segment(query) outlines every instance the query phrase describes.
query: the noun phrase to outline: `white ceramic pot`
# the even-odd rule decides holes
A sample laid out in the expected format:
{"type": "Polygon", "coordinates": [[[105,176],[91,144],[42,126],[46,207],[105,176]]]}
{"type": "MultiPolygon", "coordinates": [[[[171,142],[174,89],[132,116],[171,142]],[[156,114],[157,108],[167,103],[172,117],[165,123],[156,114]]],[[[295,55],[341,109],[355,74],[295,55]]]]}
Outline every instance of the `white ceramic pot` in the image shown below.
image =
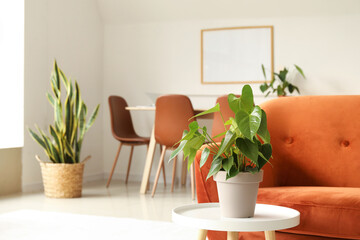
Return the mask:
{"type": "Polygon", "coordinates": [[[253,217],[255,209],[258,189],[259,185],[263,178],[263,169],[257,173],[241,172],[233,178],[226,180],[226,171],[219,171],[214,177],[215,182],[216,180],[217,185],[220,207],[221,215],[222,217],[231,218],[246,218],[253,217]]]}

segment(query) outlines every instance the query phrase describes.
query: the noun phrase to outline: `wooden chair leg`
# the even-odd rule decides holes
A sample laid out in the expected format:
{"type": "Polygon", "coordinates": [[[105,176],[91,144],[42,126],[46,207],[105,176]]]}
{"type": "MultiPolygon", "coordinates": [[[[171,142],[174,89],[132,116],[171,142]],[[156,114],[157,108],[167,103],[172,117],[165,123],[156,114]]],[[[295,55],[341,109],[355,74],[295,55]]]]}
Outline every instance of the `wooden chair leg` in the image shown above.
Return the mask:
{"type": "Polygon", "coordinates": [[[161,170],[165,155],[166,149],[165,145],[162,150],[162,151],[158,167],[157,172],[155,178],[154,184],[152,192],[152,195],[151,195],[153,198],[156,190],[157,185],[161,170]]]}
{"type": "Polygon", "coordinates": [[[181,181],[181,185],[186,185],[187,171],[187,163],[186,159],[183,158],[182,164],[182,168],[181,181]]]}
{"type": "Polygon", "coordinates": [[[108,188],[109,186],[114,172],[118,159],[122,145],[122,143],[121,141],[115,158],[111,172],[109,177],[107,183],[106,187],[108,188]]]}
{"type": "Polygon", "coordinates": [[[173,164],[172,179],[171,192],[173,192],[175,179],[176,171],[177,159],[177,155],[173,160],[173,164]]]}
{"type": "MultiPolygon", "coordinates": [[[[150,190],[150,182],[148,179],[147,184],[146,190],[150,190]]],[[[149,144],[147,144],[147,153],[149,150],[149,144]]]]}
{"type": "Polygon", "coordinates": [[[165,169],[165,165],[164,160],[162,166],[163,173],[164,183],[164,187],[166,187],[166,180],[165,169]]]}
{"type": "MultiPolygon", "coordinates": [[[[165,168],[165,164],[164,161],[162,165],[163,175],[164,183],[164,187],[166,187],[166,181],[165,168]]],[[[162,152],[162,145],[160,144],[159,143],[160,147],[160,156],[162,152]]]]}
{"type": "Polygon", "coordinates": [[[195,175],[194,168],[194,163],[192,163],[190,167],[190,171],[191,183],[192,199],[193,200],[195,200],[195,178],[194,173],[195,175]]]}
{"type": "Polygon", "coordinates": [[[125,183],[126,184],[128,183],[128,179],[131,165],[132,158],[134,146],[131,146],[130,156],[129,159],[127,173],[125,183]]]}

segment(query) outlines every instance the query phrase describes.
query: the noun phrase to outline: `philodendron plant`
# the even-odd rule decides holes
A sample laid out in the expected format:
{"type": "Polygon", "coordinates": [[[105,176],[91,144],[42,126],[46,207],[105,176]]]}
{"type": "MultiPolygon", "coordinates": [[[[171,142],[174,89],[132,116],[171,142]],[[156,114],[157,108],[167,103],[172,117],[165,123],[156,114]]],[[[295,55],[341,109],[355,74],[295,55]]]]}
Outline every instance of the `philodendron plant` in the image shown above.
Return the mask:
{"type": "Polygon", "coordinates": [[[54,124],[49,126],[50,137],[45,134],[40,128],[36,126],[37,129],[40,134],[39,135],[30,129],[29,130],[31,137],[43,147],[50,161],[54,163],[80,163],[80,153],[84,136],[94,122],[99,110],[99,104],[94,110],[86,122],[87,111],[87,107],[81,97],[80,90],[77,81],[75,81],[75,89],[70,78],[69,80],[58,66],[55,60],[53,70],[51,76],[51,84],[53,95],[47,92],[47,97],[54,110],[54,124]],[[66,89],[66,96],[63,96],[64,102],[62,102],[61,81],[66,89]]]}
{"type": "MultiPolygon", "coordinates": [[[[275,93],[276,91],[277,96],[285,96],[289,93],[291,94],[295,91],[297,91],[300,95],[300,91],[299,88],[292,83],[291,84],[292,80],[290,80],[288,76],[289,71],[285,66],[284,69],[279,71],[279,73],[273,72],[273,77],[270,83],[268,85],[266,82],[261,85],[260,84],[260,89],[264,94],[267,90],[267,92],[265,96],[266,97],[271,93],[275,93]],[[276,82],[278,82],[279,83],[275,86],[276,82]]],[[[304,78],[305,78],[305,76],[303,70],[298,66],[294,64],[294,66],[298,73],[304,78]]],[[[266,76],[266,72],[264,66],[265,65],[262,65],[262,69],[265,79],[267,78],[266,76]]]]}
{"type": "Polygon", "coordinates": [[[185,130],[182,138],[178,147],[172,154],[170,160],[183,151],[184,157],[188,157],[188,167],[193,163],[197,151],[201,148],[204,143],[208,146],[202,149],[200,164],[201,168],[208,159],[210,153],[214,155],[207,179],[222,170],[227,171],[226,179],[236,176],[239,172],[246,172],[257,173],[267,163],[272,155],[272,147],[270,143],[270,135],[267,126],[266,112],[259,107],[254,105],[252,88],[248,85],[243,86],[241,97],[237,97],[233,94],[228,94],[228,100],[229,106],[234,113],[235,118],[231,118],[226,121],[223,119],[219,103],[214,107],[195,116],[195,117],[215,112],[219,112],[223,120],[224,128],[224,132],[212,138],[207,131],[206,127],[200,127],[198,122],[194,121],[189,124],[189,131],[185,130]],[[225,136],[220,144],[212,140],[221,136],[225,136]]]}

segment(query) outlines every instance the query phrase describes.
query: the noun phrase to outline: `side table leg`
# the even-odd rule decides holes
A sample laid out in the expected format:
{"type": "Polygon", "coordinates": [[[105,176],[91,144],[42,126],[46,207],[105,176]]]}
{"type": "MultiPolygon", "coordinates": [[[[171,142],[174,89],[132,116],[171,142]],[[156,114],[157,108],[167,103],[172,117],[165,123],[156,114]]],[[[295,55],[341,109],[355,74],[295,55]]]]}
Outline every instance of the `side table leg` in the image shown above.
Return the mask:
{"type": "Polygon", "coordinates": [[[237,232],[227,232],[227,240],[238,240],[239,238],[239,233],[237,232]]]}
{"type": "Polygon", "coordinates": [[[268,240],[275,240],[276,239],[275,236],[275,231],[267,231],[263,232],[265,233],[265,239],[268,240]]]}
{"type": "Polygon", "coordinates": [[[201,229],[200,231],[199,229],[198,236],[198,240],[206,240],[207,231],[209,230],[201,229]]]}

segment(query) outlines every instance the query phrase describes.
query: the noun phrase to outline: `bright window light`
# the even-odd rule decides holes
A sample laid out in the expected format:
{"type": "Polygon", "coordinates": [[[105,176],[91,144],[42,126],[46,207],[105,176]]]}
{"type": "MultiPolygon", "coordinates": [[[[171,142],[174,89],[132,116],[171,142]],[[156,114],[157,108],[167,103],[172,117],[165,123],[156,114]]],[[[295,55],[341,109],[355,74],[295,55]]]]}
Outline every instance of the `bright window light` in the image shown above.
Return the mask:
{"type": "Polygon", "coordinates": [[[24,0],[0,0],[0,85],[0,148],[7,148],[22,147],[24,139],[24,103],[24,92],[23,88],[24,84],[24,0]]]}

